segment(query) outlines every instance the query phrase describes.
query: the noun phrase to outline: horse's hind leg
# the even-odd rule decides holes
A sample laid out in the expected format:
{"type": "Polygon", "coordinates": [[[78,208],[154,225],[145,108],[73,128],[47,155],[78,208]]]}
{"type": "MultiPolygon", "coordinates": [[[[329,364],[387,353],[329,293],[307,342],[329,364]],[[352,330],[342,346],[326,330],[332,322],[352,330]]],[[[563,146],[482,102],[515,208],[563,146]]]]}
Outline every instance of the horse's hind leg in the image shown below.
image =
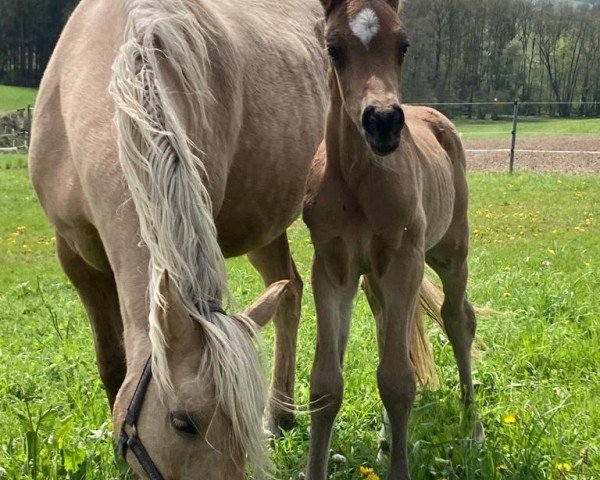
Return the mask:
{"type": "Polygon", "coordinates": [[[468,248],[468,229],[466,219],[462,222],[453,224],[441,242],[428,252],[426,258],[429,265],[439,276],[442,282],[445,296],[441,312],[448,336],[453,349],[459,372],[463,405],[475,422],[475,440],[483,441],[483,430],[476,418],[476,412],[474,402],[474,391],[472,379],[471,351],[476,329],[476,319],[474,310],[467,298],[466,293],[468,274],[467,258],[468,248]]]}
{"type": "Polygon", "coordinates": [[[292,408],[294,397],[297,333],[299,325],[303,284],[290,253],[287,235],[284,233],[268,245],[248,254],[248,258],[261,275],[266,286],[281,280],[291,280],[287,291],[274,317],[275,333],[275,350],[271,389],[271,396],[266,427],[273,435],[279,435],[279,429],[290,429],[294,424],[295,417],[292,408]],[[285,402],[290,407],[282,406],[280,402],[285,402]]]}
{"type": "Polygon", "coordinates": [[[103,272],[91,266],[69,246],[67,242],[57,233],[56,237],[57,253],[62,267],[78,292],[89,318],[93,334],[96,352],[96,357],[100,375],[106,389],[111,410],[126,373],[125,355],[122,345],[123,328],[116,286],[112,271],[103,272]]]}

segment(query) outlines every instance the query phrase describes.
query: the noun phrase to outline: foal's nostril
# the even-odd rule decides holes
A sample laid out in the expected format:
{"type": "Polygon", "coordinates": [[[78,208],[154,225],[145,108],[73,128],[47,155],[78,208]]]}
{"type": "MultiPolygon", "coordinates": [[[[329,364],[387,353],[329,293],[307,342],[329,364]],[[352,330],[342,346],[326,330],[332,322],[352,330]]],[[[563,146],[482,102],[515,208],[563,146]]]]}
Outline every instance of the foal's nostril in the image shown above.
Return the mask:
{"type": "Polygon", "coordinates": [[[393,135],[397,135],[403,127],[404,123],[404,115],[403,111],[400,107],[396,105],[391,108],[382,111],[377,114],[377,118],[378,129],[383,132],[393,135]]]}
{"type": "Polygon", "coordinates": [[[369,133],[373,133],[376,128],[377,122],[377,116],[376,111],[374,106],[367,106],[363,112],[362,119],[362,124],[365,131],[369,133]]]}
{"type": "Polygon", "coordinates": [[[404,113],[402,109],[399,105],[393,105],[392,107],[376,109],[372,106],[365,107],[362,117],[362,121],[363,127],[367,133],[380,136],[397,136],[400,132],[404,125],[404,113]]]}

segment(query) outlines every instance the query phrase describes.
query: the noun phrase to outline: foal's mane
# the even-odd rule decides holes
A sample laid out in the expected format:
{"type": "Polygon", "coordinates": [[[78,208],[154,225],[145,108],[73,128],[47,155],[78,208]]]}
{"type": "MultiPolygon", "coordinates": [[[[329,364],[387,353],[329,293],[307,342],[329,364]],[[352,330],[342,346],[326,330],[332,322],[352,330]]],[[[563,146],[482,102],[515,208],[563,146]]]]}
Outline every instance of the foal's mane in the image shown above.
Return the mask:
{"type": "Polygon", "coordinates": [[[124,42],[114,63],[111,92],[115,102],[120,161],[139,219],[142,238],[150,253],[150,271],[149,294],[150,301],[149,332],[152,348],[154,376],[164,394],[173,395],[174,389],[167,363],[167,344],[159,319],[164,300],[159,291],[160,276],[166,270],[190,317],[201,325],[205,339],[200,376],[213,380],[218,406],[231,421],[233,433],[229,441],[245,451],[251,464],[260,469],[265,464],[262,417],[266,395],[264,376],[253,342],[254,325],[247,317],[209,313],[208,302],[228,295],[225,264],[217,239],[210,197],[203,180],[208,177],[203,161],[204,153],[189,139],[180,110],[166,88],[167,78],[183,90],[188,103],[185,112],[196,124],[193,130],[210,132],[210,114],[215,101],[211,87],[215,83],[213,67],[216,62],[219,72],[235,66],[236,57],[227,26],[200,0],[130,0],[124,42]]]}

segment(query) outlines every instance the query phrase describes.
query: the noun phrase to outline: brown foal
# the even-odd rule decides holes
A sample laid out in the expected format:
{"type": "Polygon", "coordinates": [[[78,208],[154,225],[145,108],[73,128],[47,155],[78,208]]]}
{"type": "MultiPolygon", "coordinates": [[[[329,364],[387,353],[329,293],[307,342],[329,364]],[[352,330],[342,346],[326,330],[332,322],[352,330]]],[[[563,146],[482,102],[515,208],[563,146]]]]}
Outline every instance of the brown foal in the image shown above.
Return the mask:
{"type": "Polygon", "coordinates": [[[406,31],[397,16],[398,0],[321,0],[326,12],[325,39],[331,62],[329,77],[330,99],[324,142],[317,153],[309,178],[304,214],[315,247],[312,280],[317,312],[318,334],[316,355],[311,376],[312,430],[307,476],[311,480],[325,479],[332,426],[342,401],[343,391],[342,367],[354,300],[361,275],[377,325],[379,345],[378,387],[391,424],[390,480],[410,479],[407,457],[407,425],[416,390],[415,367],[411,361],[410,342],[419,292],[423,280],[425,262],[438,274],[443,284],[444,298],[442,316],[458,365],[463,403],[475,428],[475,437],[481,441],[484,432],[476,417],[471,369],[471,349],[476,327],[475,313],[466,296],[468,237],[467,205],[468,201],[464,150],[453,124],[440,113],[429,108],[401,106],[401,70],[408,44],[406,31]]]}

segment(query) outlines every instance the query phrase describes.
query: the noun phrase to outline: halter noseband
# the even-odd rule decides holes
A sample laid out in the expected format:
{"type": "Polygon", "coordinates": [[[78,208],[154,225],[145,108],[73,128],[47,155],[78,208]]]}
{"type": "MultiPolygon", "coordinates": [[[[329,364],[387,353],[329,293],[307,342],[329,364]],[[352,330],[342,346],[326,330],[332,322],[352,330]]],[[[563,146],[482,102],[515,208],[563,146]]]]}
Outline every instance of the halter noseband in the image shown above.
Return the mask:
{"type": "MultiPolygon", "coordinates": [[[[152,378],[152,367],[151,363],[152,355],[146,361],[145,365],[128,408],[125,418],[122,425],[118,443],[118,450],[121,457],[126,460],[126,456],[128,449],[132,452],[150,480],[165,480],[152,460],[138,435],[137,428],[137,424],[143,405],[149,384],[152,378]],[[128,434],[127,427],[129,427],[130,432],[128,434]]],[[[208,313],[220,313],[225,315],[226,313],[218,302],[208,301],[208,313]]]]}

